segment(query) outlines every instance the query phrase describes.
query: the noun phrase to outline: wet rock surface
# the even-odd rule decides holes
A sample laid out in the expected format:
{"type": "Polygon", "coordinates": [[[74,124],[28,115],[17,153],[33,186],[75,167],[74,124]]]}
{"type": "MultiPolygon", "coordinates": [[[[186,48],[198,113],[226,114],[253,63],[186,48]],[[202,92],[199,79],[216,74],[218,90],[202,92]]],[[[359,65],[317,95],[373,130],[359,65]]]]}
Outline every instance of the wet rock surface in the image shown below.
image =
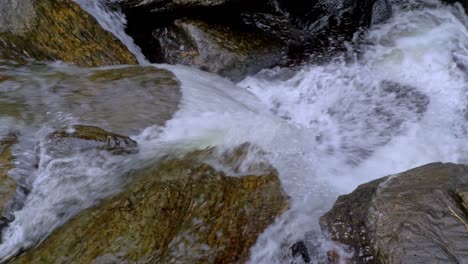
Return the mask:
{"type": "Polygon", "coordinates": [[[0,59],[15,60],[15,61],[28,59],[45,60],[59,60],[83,66],[95,66],[121,64],[137,64],[136,60],[123,44],[118,41],[111,33],[104,30],[95,19],[70,0],[49,0],[39,1],[25,0],[21,1],[15,0],[5,0],[0,3],[0,59]]]}
{"type": "Polygon", "coordinates": [[[372,84],[363,84],[363,86],[368,85],[372,87],[369,91],[363,93],[361,97],[345,96],[335,105],[328,110],[331,116],[336,119],[341,129],[349,134],[342,137],[342,142],[338,151],[347,154],[347,162],[350,164],[358,164],[373,154],[372,150],[377,148],[386,144],[397,135],[402,133],[406,124],[420,120],[426,112],[430,101],[429,97],[415,88],[392,81],[382,81],[376,85],[372,84]],[[342,107],[344,105],[352,105],[355,104],[372,104],[372,107],[361,107],[358,112],[342,107]],[[364,133],[364,137],[357,136],[360,133],[364,133]]]}
{"type": "Polygon", "coordinates": [[[347,50],[345,42],[351,43],[356,32],[373,24],[383,22],[391,16],[391,6],[387,0],[363,0],[331,2],[327,1],[257,1],[247,4],[239,1],[180,1],[175,6],[175,1],[164,2],[150,1],[129,1],[123,0],[111,5],[120,5],[128,19],[127,33],[133,37],[147,58],[152,62],[190,65],[229,77],[233,76],[235,81],[249,74],[256,73],[262,68],[297,65],[309,61],[320,63],[324,62],[339,54],[346,54],[347,50]],[[233,74],[233,65],[238,65],[233,74]]]}
{"type": "MultiPolygon", "coordinates": [[[[12,150],[13,145],[16,143],[16,136],[12,135],[8,135],[6,138],[0,139],[0,209],[4,209],[3,210],[2,216],[5,217],[5,207],[8,206],[8,202],[12,199],[15,193],[17,185],[15,181],[7,175],[8,171],[14,168],[12,150]]],[[[4,220],[2,218],[0,221],[0,229],[3,224],[4,220]]]]}
{"type": "Polygon", "coordinates": [[[468,230],[466,225],[468,218],[466,207],[466,193],[468,182],[468,167],[463,165],[433,163],[398,174],[379,179],[362,185],[349,195],[340,196],[332,209],[320,219],[321,227],[330,234],[331,239],[347,246],[354,251],[353,263],[430,263],[436,260],[440,263],[465,263],[468,259],[468,230]]]}
{"type": "Polygon", "coordinates": [[[16,88],[2,93],[0,100],[0,108],[1,114],[12,116],[26,122],[47,122],[52,115],[66,121],[67,116],[73,116],[72,122],[65,122],[52,125],[56,129],[61,128],[70,124],[83,124],[97,126],[103,129],[117,134],[134,135],[151,126],[163,126],[174,114],[178,110],[182,95],[179,82],[172,72],[151,66],[123,66],[103,68],[86,68],[70,67],[65,70],[61,70],[54,67],[36,68],[34,65],[24,69],[25,75],[21,76],[15,75],[16,69],[0,70],[7,80],[5,85],[16,88]],[[40,85],[44,82],[48,85],[40,85]]]}
{"type": "Polygon", "coordinates": [[[250,248],[266,227],[288,207],[287,199],[283,193],[275,170],[271,169],[262,175],[256,176],[230,177],[208,165],[199,161],[203,155],[212,155],[202,151],[193,153],[178,159],[169,159],[143,170],[134,173],[132,182],[125,191],[104,201],[99,205],[84,211],[56,231],[39,246],[14,259],[9,263],[192,263],[244,263],[248,258],[250,248]]]}
{"type": "Polygon", "coordinates": [[[113,154],[118,154],[133,153],[137,152],[137,142],[136,142],[128,137],[112,133],[93,126],[77,125],[61,130],[60,130],[53,133],[48,136],[46,141],[47,149],[49,155],[61,157],[93,149],[98,150],[106,150],[113,154]]]}
{"type": "Polygon", "coordinates": [[[211,25],[198,20],[176,20],[172,26],[156,30],[153,35],[161,50],[164,61],[171,64],[182,64],[191,66],[226,77],[236,81],[241,80],[244,76],[255,73],[264,68],[279,64],[284,55],[284,49],[278,41],[272,41],[272,39],[262,34],[239,32],[226,26],[218,25],[211,25]]]}

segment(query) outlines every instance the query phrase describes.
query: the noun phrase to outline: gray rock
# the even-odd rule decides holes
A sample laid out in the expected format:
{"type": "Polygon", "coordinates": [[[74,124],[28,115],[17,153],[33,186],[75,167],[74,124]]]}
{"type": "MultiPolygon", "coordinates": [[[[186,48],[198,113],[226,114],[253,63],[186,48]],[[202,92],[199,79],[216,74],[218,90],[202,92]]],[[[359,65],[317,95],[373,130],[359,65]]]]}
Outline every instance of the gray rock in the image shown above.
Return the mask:
{"type": "Polygon", "coordinates": [[[468,217],[466,204],[467,200],[468,180],[468,166],[451,164],[433,163],[398,174],[379,179],[362,185],[350,194],[339,197],[333,208],[320,219],[321,226],[330,236],[334,240],[348,246],[355,253],[352,261],[356,263],[435,263],[464,263],[468,262],[468,217]]]}

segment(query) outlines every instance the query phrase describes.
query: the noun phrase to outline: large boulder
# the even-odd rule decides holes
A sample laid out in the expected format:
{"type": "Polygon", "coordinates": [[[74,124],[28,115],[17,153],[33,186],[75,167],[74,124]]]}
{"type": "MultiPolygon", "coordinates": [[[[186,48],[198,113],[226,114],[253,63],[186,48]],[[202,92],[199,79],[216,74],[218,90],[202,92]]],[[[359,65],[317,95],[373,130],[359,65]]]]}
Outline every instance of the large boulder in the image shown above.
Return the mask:
{"type": "Polygon", "coordinates": [[[121,42],[109,32],[104,30],[93,17],[80,8],[77,4],[70,0],[43,0],[39,1],[29,0],[2,0],[0,4],[0,59],[20,60],[30,58],[41,60],[59,60],[84,66],[112,65],[117,64],[137,64],[136,59],[121,42]]]}
{"type": "Polygon", "coordinates": [[[464,263],[468,261],[468,210],[467,206],[468,174],[468,166],[451,164],[433,163],[398,174],[379,179],[362,185],[349,195],[340,196],[332,209],[319,219],[322,227],[330,235],[331,239],[348,246],[354,251],[353,262],[358,263],[433,263],[435,259],[439,263],[464,263]]]}
{"type": "MultiPolygon", "coordinates": [[[[5,87],[15,87],[15,89],[7,89],[0,98],[0,116],[4,114],[25,122],[32,122],[39,124],[56,120],[63,120],[64,113],[72,117],[73,123],[93,125],[117,134],[134,135],[141,133],[143,129],[152,126],[163,126],[167,120],[171,119],[174,113],[178,110],[182,95],[179,81],[172,72],[151,66],[124,66],[92,68],[33,66],[23,68],[23,74],[18,75],[15,68],[2,72],[0,68],[0,73],[6,80],[1,84],[5,87]],[[37,85],[38,80],[46,85],[37,85]]],[[[56,123],[54,127],[59,128],[72,122],[56,123]]]]}
{"type": "Polygon", "coordinates": [[[227,77],[237,82],[247,75],[256,73],[262,69],[266,68],[279,64],[284,55],[284,49],[278,41],[260,33],[244,32],[225,26],[217,24],[215,25],[198,20],[184,19],[186,20],[177,20],[170,26],[158,29],[153,32],[153,36],[159,47],[162,57],[162,61],[172,64],[181,64],[188,65],[227,77]]]}
{"type": "MultiPolygon", "coordinates": [[[[276,171],[270,167],[264,167],[264,173],[258,176],[250,175],[239,177],[230,177],[201,161],[212,155],[211,150],[195,152],[178,159],[168,159],[148,168],[130,175],[132,179],[130,185],[121,193],[104,201],[96,207],[83,211],[73,219],[57,230],[39,246],[12,260],[11,263],[243,263],[248,259],[250,247],[254,244],[258,236],[280,214],[287,208],[287,199],[283,193],[276,171]]],[[[228,164],[242,158],[242,152],[234,151],[228,164]]]]}

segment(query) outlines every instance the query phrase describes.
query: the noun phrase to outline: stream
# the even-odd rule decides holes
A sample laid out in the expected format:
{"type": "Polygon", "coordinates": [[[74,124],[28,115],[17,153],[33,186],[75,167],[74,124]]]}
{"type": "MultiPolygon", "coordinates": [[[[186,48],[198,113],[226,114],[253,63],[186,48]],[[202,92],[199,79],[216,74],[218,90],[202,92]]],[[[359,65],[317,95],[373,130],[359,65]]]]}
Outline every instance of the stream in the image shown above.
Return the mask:
{"type": "Polygon", "coordinates": [[[393,16],[385,23],[374,25],[360,37],[359,50],[350,43],[347,58],[337,57],[323,65],[308,64],[296,70],[279,68],[267,69],[236,84],[219,76],[183,66],[150,64],[124,30],[126,18],[117,11],[108,10],[98,1],[74,0],[88,12],[96,17],[103,28],[115,34],[137,58],[142,68],[155,67],[171,71],[180,82],[181,99],[173,116],[165,122],[152,123],[157,106],[150,103],[157,97],[145,83],[151,78],[150,74],[143,74],[106,84],[91,77],[100,72],[118,70],[127,66],[116,66],[86,69],[57,62],[22,65],[0,61],[0,75],[15,77],[0,84],[0,140],[13,132],[20,136],[12,152],[16,158],[16,168],[9,173],[26,191],[18,198],[22,204],[13,211],[14,221],[3,231],[0,252],[1,261],[42,241],[54,230],[82,210],[95,204],[101,199],[120,190],[125,172],[157,159],[166,154],[183,153],[212,146],[230,148],[249,141],[265,151],[267,160],[278,170],[283,189],[291,198],[291,208],[262,234],[253,248],[250,263],[283,263],[291,244],[299,240],[318,248],[317,258],[334,245],[320,236],[319,217],[331,208],[338,195],[349,193],[359,185],[368,181],[436,161],[468,164],[468,18],[460,4],[443,5],[436,0],[393,1],[393,16]],[[138,155],[114,156],[99,152],[78,153],[62,157],[51,156],[45,151],[37,153],[37,145],[47,148],[46,135],[57,129],[83,123],[98,126],[113,132],[130,135],[141,146],[138,155]],[[41,160],[36,164],[37,154],[41,160]]]}

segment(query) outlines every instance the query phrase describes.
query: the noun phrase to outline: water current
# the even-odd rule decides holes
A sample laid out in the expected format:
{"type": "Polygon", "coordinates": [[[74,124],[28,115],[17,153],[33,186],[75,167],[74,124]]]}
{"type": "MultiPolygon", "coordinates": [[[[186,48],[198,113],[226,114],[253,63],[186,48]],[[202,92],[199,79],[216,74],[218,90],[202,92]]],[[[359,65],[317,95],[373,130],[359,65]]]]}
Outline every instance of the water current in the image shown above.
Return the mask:
{"type": "Polygon", "coordinates": [[[291,198],[292,207],[262,234],[253,248],[250,263],[285,263],[289,245],[300,239],[316,246],[319,253],[335,246],[320,237],[318,218],[329,209],[338,195],[350,192],[361,183],[431,162],[468,163],[468,18],[460,4],[444,5],[435,0],[393,1],[393,16],[388,21],[373,26],[359,37],[359,48],[349,43],[348,59],[338,57],[325,64],[309,64],[298,70],[276,68],[267,69],[236,84],[218,76],[182,66],[150,65],[124,30],[125,19],[121,13],[105,9],[98,1],[75,0],[86,10],[97,17],[101,25],[121,39],[145,66],[169,69],[181,82],[181,97],[176,113],[164,124],[152,122],[154,113],[159,107],[150,103],[157,97],[145,83],[152,74],[142,74],[132,78],[104,83],[92,77],[104,71],[118,70],[126,66],[86,69],[59,63],[20,65],[9,62],[0,62],[0,75],[13,77],[0,83],[0,139],[12,133],[19,135],[14,150],[16,168],[9,172],[27,192],[17,198],[23,202],[13,211],[14,221],[3,231],[0,255],[3,259],[38,243],[76,213],[118,190],[122,182],[122,172],[168,153],[182,153],[211,146],[230,148],[248,141],[260,146],[266,153],[266,158],[278,169],[283,188],[291,198]],[[140,152],[134,155],[114,156],[99,152],[78,153],[63,157],[48,156],[47,151],[37,152],[37,146],[47,149],[46,135],[56,129],[81,123],[100,126],[113,132],[126,133],[140,144],[140,152]],[[34,162],[39,154],[40,163],[34,162]]]}

